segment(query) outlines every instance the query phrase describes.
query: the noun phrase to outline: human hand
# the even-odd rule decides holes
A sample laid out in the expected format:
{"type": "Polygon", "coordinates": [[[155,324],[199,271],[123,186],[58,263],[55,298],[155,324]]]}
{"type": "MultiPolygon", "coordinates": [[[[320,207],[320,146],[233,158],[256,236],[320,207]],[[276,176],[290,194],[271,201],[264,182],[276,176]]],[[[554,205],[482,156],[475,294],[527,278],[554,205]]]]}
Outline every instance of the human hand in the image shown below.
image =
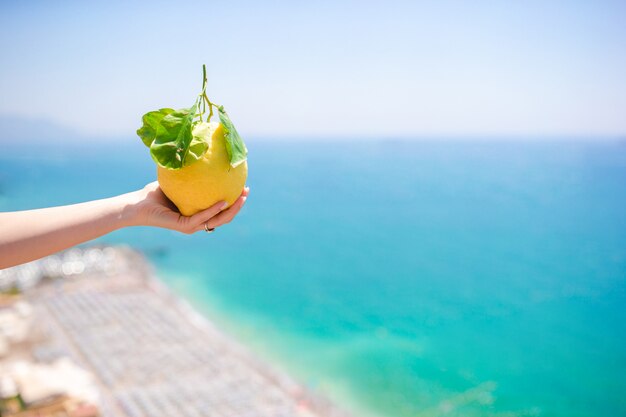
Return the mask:
{"type": "Polygon", "coordinates": [[[244,205],[250,190],[246,186],[237,200],[229,208],[225,209],[226,202],[222,201],[192,216],[187,217],[179,213],[176,207],[165,195],[156,181],[146,185],[143,189],[131,194],[133,201],[129,207],[132,207],[131,222],[135,225],[154,226],[178,231],[184,233],[189,234],[205,230],[205,223],[207,228],[212,229],[230,223],[244,205]]]}

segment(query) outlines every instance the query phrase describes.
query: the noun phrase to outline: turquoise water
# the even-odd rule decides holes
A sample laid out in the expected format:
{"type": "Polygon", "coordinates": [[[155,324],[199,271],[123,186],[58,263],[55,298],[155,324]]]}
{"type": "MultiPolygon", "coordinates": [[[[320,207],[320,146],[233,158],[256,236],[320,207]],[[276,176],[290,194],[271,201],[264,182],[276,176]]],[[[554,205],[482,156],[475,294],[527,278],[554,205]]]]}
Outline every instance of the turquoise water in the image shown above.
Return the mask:
{"type": "MultiPolygon", "coordinates": [[[[295,374],[309,386],[358,410],[357,415],[414,416],[626,416],[626,143],[514,143],[464,142],[272,143],[250,141],[250,200],[236,221],[213,234],[188,236],[146,228],[127,229],[108,236],[102,242],[126,242],[149,253],[167,283],[268,359],[295,374]]],[[[138,188],[154,178],[153,164],[136,138],[127,144],[77,145],[35,154],[5,142],[0,159],[0,210],[23,209],[103,197],[138,188]]]]}

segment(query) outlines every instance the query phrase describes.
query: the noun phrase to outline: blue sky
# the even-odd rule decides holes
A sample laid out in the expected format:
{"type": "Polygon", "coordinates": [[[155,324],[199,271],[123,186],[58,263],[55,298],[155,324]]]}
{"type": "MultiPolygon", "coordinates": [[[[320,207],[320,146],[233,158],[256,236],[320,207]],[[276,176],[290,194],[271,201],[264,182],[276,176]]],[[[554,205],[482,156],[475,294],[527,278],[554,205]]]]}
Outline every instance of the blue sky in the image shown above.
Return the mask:
{"type": "Polygon", "coordinates": [[[0,2],[0,115],[48,120],[96,138],[132,136],[144,112],[160,107],[190,107],[200,87],[202,62],[207,64],[209,73],[209,96],[226,107],[241,132],[248,137],[385,137],[482,136],[505,137],[534,136],[613,136],[626,134],[626,2],[557,1],[303,2],[157,2],[21,2],[18,6],[0,2]]]}

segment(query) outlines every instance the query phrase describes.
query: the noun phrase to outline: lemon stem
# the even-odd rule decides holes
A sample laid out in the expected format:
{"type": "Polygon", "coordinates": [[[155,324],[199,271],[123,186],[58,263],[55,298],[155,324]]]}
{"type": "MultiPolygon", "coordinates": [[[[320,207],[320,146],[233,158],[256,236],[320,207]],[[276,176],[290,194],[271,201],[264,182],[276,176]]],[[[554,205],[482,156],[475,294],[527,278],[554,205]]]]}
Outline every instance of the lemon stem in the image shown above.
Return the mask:
{"type": "Polygon", "coordinates": [[[214,103],[209,100],[206,91],[207,84],[208,82],[206,72],[206,65],[203,64],[203,76],[202,91],[199,96],[200,104],[202,108],[200,112],[200,121],[202,121],[202,117],[206,111],[207,104],[209,108],[209,113],[207,117],[207,122],[211,122],[210,121],[213,115],[213,108],[214,106],[219,109],[220,105],[214,103]]]}

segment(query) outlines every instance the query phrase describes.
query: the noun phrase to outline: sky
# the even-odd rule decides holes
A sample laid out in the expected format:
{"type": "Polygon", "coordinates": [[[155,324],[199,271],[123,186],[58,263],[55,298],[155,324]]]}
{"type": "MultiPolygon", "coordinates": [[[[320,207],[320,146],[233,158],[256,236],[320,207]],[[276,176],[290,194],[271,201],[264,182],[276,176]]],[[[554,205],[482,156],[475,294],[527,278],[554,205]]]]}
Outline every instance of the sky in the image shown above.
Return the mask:
{"type": "Polygon", "coordinates": [[[598,138],[626,135],[626,1],[448,1],[370,2],[365,1],[267,2],[156,2],[11,2],[0,0],[0,118],[28,124],[30,120],[54,124],[95,139],[133,136],[145,112],[162,107],[190,107],[201,87],[201,65],[207,64],[210,99],[225,106],[243,137],[274,138],[350,138],[491,137],[504,138],[557,136],[598,138]]]}

